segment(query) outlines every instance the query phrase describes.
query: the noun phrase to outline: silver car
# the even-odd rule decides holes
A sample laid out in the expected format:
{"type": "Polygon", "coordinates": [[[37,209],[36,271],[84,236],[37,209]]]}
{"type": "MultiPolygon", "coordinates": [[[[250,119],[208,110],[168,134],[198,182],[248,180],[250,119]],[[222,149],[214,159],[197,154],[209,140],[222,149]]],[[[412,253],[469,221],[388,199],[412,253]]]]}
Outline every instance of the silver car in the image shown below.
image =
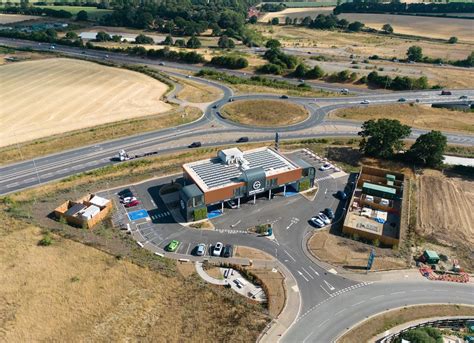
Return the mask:
{"type": "Polygon", "coordinates": [[[206,253],[205,252],[206,245],[202,243],[200,244],[198,244],[196,248],[196,255],[198,256],[202,256],[206,253]]]}

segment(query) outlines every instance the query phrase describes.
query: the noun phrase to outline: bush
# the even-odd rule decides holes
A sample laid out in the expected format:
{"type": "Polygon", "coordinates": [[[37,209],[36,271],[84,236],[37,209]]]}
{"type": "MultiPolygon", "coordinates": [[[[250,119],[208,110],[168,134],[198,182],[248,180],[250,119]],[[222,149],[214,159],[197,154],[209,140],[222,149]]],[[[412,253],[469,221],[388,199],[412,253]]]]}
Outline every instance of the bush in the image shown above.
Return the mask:
{"type": "Polygon", "coordinates": [[[142,34],[139,34],[135,39],[135,43],[138,44],[154,44],[154,42],[153,38],[142,34]]]}
{"type": "Polygon", "coordinates": [[[301,180],[298,185],[298,191],[301,192],[308,190],[310,187],[310,180],[308,179],[303,179],[305,180],[301,180]]]}
{"type": "Polygon", "coordinates": [[[458,42],[458,38],[454,36],[453,36],[449,38],[448,43],[450,44],[454,44],[458,42]]]}
{"type": "Polygon", "coordinates": [[[265,74],[274,74],[278,75],[283,73],[283,70],[281,66],[279,65],[274,64],[270,63],[266,63],[268,64],[263,65],[257,69],[257,72],[265,74]]]}
{"type": "Polygon", "coordinates": [[[244,68],[248,66],[248,60],[242,57],[228,56],[216,56],[218,57],[213,57],[210,62],[210,64],[231,69],[240,69],[244,68]]]}
{"type": "Polygon", "coordinates": [[[197,221],[202,220],[207,218],[207,209],[208,208],[205,207],[201,208],[194,210],[193,215],[194,221],[197,221]]]}
{"type": "Polygon", "coordinates": [[[49,246],[53,243],[53,239],[51,237],[49,233],[45,233],[43,237],[38,243],[39,246],[49,246]]]}

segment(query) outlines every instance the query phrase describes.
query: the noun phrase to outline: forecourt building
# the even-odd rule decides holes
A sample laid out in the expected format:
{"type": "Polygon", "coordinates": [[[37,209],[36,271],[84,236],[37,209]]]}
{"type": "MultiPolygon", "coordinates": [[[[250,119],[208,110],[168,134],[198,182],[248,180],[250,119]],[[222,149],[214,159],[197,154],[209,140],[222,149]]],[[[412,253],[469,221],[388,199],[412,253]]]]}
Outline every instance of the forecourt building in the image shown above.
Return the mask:
{"type": "Polygon", "coordinates": [[[186,221],[196,221],[208,217],[208,210],[224,211],[224,202],[233,200],[239,208],[241,201],[255,201],[257,196],[265,192],[270,200],[275,193],[300,192],[313,187],[315,176],[315,168],[301,159],[291,160],[274,149],[265,147],[244,151],[237,148],[232,148],[219,151],[217,157],[184,164],[183,169],[184,187],[180,190],[179,201],[181,214],[186,221]]]}

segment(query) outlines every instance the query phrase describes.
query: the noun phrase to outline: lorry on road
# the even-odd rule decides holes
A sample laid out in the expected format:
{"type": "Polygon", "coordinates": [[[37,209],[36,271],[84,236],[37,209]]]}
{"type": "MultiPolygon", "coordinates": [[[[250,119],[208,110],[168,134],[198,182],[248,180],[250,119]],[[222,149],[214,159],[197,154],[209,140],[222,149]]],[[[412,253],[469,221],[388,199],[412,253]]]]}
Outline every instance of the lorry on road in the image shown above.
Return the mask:
{"type": "Polygon", "coordinates": [[[130,159],[130,157],[127,152],[123,149],[122,148],[114,158],[114,160],[119,161],[126,161],[130,159]]]}

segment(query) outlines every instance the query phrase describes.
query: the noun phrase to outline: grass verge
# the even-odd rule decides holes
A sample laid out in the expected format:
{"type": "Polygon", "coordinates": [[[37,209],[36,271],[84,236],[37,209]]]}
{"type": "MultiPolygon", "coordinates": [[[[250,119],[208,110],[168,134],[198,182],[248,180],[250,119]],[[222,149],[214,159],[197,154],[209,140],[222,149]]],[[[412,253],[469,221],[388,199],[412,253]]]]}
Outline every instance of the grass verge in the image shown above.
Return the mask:
{"type": "Polygon", "coordinates": [[[443,316],[457,316],[466,315],[470,316],[474,315],[474,307],[470,306],[450,305],[427,305],[425,306],[418,306],[404,307],[400,309],[389,311],[371,318],[358,325],[342,336],[337,342],[340,343],[363,342],[367,342],[373,337],[396,326],[415,320],[443,316]]]}
{"type": "Polygon", "coordinates": [[[32,141],[21,143],[0,148],[0,164],[6,164],[28,159],[82,146],[92,144],[106,140],[124,137],[148,131],[151,131],[184,124],[197,120],[202,114],[201,110],[193,107],[187,107],[183,109],[176,109],[162,114],[144,117],[131,120],[126,120],[107,124],[43,138],[32,141]]]}
{"type": "Polygon", "coordinates": [[[448,109],[432,108],[426,105],[406,104],[372,106],[359,108],[351,108],[338,110],[330,114],[330,117],[337,117],[345,119],[358,120],[364,120],[386,118],[399,120],[403,124],[413,127],[431,130],[450,131],[457,131],[467,133],[474,133],[474,116],[472,112],[457,111],[448,109]]]}
{"type": "Polygon", "coordinates": [[[298,123],[306,119],[309,115],[307,110],[303,107],[294,103],[276,100],[242,100],[227,104],[221,109],[221,113],[224,118],[239,123],[249,125],[270,127],[268,126],[285,126],[298,123]]]}

